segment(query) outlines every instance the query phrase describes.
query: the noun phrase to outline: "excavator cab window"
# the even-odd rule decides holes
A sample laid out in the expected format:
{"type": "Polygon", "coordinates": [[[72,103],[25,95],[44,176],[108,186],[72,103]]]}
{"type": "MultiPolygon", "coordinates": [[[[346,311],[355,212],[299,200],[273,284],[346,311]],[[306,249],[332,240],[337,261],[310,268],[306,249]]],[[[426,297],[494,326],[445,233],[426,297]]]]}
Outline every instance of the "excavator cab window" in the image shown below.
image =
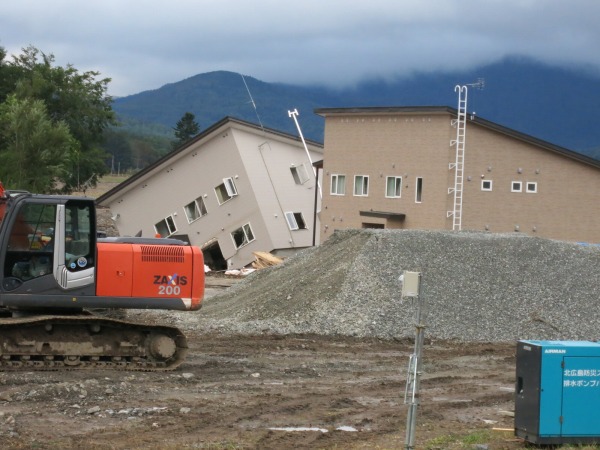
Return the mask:
{"type": "Polygon", "coordinates": [[[10,232],[8,245],[4,267],[4,277],[14,277],[22,281],[28,280],[52,273],[54,249],[54,228],[56,220],[56,205],[36,203],[27,203],[22,206],[10,232]]]}
{"type": "Polygon", "coordinates": [[[95,234],[93,209],[89,204],[76,201],[70,201],[66,203],[65,232],[65,265],[69,271],[80,271],[93,267],[95,254],[95,234]]]}

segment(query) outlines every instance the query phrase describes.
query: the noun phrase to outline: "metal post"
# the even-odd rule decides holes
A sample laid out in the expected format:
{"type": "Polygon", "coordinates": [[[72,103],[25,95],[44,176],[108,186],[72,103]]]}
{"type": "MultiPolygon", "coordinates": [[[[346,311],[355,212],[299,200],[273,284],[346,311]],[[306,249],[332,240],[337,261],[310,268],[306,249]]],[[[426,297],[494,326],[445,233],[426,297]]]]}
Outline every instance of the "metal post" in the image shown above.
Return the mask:
{"type": "Polygon", "coordinates": [[[422,371],[422,351],[424,339],[424,331],[425,325],[423,324],[424,314],[424,301],[422,296],[421,281],[421,273],[404,271],[403,297],[409,297],[413,298],[413,307],[416,306],[415,336],[414,353],[410,356],[409,365],[407,373],[407,380],[404,403],[409,405],[407,416],[407,425],[405,445],[405,450],[413,450],[415,447],[415,440],[417,409],[420,402],[419,393],[420,383],[420,379],[422,371]],[[411,284],[410,288],[406,288],[407,283],[411,284]]]}
{"type": "Polygon", "coordinates": [[[288,110],[288,116],[292,118],[293,118],[306,153],[316,179],[317,174],[316,169],[315,167],[314,167],[312,159],[301,130],[297,117],[299,114],[296,108],[292,111],[288,110]]]}

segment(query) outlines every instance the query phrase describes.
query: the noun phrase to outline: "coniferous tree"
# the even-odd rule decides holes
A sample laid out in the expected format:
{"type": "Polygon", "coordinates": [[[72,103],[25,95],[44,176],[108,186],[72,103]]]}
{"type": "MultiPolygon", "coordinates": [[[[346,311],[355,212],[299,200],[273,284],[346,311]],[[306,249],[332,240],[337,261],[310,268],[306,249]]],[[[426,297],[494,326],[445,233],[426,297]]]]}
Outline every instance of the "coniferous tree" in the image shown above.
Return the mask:
{"type": "Polygon", "coordinates": [[[173,150],[181,146],[187,142],[199,133],[200,128],[198,124],[195,120],[195,115],[187,111],[177,123],[174,129],[177,140],[173,142],[173,150]]]}

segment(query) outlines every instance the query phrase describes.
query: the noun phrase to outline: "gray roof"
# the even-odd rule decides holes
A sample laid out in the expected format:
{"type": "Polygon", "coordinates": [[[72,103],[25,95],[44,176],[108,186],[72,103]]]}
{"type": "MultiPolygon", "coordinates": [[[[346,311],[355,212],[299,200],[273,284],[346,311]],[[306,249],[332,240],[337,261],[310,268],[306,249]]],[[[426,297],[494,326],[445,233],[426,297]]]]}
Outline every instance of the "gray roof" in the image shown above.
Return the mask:
{"type": "MultiPolygon", "coordinates": [[[[193,138],[181,146],[165,155],[119,184],[96,199],[96,203],[98,206],[128,186],[133,184],[153,169],[160,166],[176,155],[184,151],[193,144],[201,140],[215,131],[231,123],[241,125],[255,129],[261,132],[265,132],[270,134],[297,141],[301,141],[300,137],[265,127],[233,117],[227,116],[222,119],[203,131],[193,138]]],[[[315,141],[306,140],[307,144],[316,147],[323,147],[323,144],[315,141]]]]}

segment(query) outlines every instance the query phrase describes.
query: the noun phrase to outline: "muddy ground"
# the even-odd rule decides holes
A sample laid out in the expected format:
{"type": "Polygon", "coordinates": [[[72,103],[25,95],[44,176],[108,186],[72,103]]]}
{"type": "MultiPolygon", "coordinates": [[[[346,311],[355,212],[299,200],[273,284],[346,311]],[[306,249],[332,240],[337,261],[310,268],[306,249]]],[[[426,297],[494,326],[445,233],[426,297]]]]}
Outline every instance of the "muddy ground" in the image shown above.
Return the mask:
{"type": "MultiPolygon", "coordinates": [[[[175,371],[162,373],[98,371],[44,372],[0,372],[0,448],[87,449],[181,448],[222,449],[291,449],[314,448],[341,449],[395,449],[404,447],[407,406],[403,404],[408,359],[413,350],[412,342],[315,336],[234,336],[208,335],[187,331],[190,350],[186,362],[175,371]]],[[[525,445],[512,436],[513,419],[510,415],[514,408],[514,344],[467,344],[427,341],[423,355],[422,402],[418,412],[417,449],[475,448],[465,444],[465,435],[482,432],[488,449],[522,449],[525,445]]],[[[136,319],[152,321],[158,316],[135,313],[136,319]]],[[[220,282],[216,281],[206,292],[218,290],[220,282]]]]}

